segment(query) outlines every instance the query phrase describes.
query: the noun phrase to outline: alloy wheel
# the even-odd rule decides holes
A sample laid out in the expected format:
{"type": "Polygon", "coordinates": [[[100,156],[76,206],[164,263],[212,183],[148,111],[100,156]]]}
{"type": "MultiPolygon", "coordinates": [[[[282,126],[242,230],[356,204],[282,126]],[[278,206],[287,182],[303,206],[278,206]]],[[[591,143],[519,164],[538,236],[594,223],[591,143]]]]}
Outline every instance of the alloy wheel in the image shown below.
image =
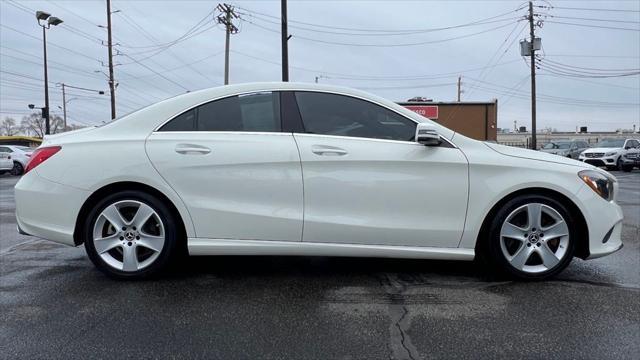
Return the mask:
{"type": "Polygon", "coordinates": [[[512,267],[520,271],[533,274],[547,271],[554,268],[563,260],[567,253],[570,239],[568,224],[558,211],[550,206],[540,203],[530,203],[518,207],[509,214],[501,227],[500,236],[500,244],[503,256],[512,267]]]}
{"type": "Polygon", "coordinates": [[[152,264],[159,256],[165,244],[165,230],[163,222],[157,212],[147,204],[136,200],[125,200],[116,202],[106,207],[98,216],[93,227],[93,242],[96,252],[105,263],[118,270],[126,272],[134,272],[145,268],[152,264]]]}

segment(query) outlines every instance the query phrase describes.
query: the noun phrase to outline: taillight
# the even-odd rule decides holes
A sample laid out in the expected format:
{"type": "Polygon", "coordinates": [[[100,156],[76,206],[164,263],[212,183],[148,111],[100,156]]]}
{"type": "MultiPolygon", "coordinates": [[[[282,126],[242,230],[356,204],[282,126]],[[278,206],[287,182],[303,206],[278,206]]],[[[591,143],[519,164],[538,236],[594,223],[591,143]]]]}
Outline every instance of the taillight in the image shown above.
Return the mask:
{"type": "Polygon", "coordinates": [[[25,174],[39,165],[61,150],[61,146],[53,146],[49,147],[45,147],[36,149],[32,154],[25,168],[24,172],[25,174]]]}

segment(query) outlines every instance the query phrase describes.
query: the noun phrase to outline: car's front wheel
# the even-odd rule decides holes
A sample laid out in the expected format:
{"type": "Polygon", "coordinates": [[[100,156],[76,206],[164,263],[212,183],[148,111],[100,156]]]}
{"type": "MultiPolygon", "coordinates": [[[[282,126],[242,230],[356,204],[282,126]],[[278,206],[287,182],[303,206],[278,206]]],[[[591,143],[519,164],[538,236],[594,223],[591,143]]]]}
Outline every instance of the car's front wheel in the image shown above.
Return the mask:
{"type": "Polygon", "coordinates": [[[570,213],[561,203],[550,197],[539,195],[523,195],[510,200],[499,209],[492,220],[483,251],[486,258],[498,271],[516,278],[533,280],[548,278],[560,272],[569,264],[573,257],[575,246],[575,223],[570,213]]]}
{"type": "Polygon", "coordinates": [[[98,269],[112,277],[132,279],[147,277],[158,272],[167,266],[174,252],[178,236],[175,219],[170,210],[158,199],[146,193],[137,191],[123,191],[108,196],[97,203],[89,214],[84,229],[84,242],[88,256],[98,269]]]}

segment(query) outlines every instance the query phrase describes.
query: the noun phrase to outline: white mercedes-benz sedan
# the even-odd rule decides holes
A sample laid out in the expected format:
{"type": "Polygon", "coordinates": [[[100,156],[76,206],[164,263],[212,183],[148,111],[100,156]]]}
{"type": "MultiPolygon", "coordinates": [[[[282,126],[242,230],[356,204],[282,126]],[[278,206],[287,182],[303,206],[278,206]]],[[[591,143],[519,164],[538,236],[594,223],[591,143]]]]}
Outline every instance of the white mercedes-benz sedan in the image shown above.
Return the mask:
{"type": "Polygon", "coordinates": [[[196,255],[266,255],[351,256],[467,260],[478,258],[500,273],[523,279],[543,279],[558,273],[575,257],[589,260],[621,249],[622,209],[615,203],[619,183],[608,173],[585,163],[553,155],[472,140],[385,99],[347,88],[295,83],[257,83],[221,87],[193,92],[159,102],[102,126],[47,137],[32,157],[15,189],[18,227],[20,232],[74,246],[84,245],[90,259],[103,273],[120,278],[138,278],[155,274],[181,253],[196,255]]]}

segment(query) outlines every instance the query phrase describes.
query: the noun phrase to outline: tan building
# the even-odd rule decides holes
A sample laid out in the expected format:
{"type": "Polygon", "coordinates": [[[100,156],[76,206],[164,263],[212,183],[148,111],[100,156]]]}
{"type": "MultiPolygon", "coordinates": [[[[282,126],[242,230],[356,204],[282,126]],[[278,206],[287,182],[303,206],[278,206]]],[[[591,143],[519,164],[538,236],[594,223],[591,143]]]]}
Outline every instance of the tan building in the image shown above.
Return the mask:
{"type": "Polygon", "coordinates": [[[457,132],[474,139],[496,141],[497,139],[497,100],[489,102],[434,102],[430,101],[408,102],[401,102],[399,104],[408,108],[457,132]]]}

